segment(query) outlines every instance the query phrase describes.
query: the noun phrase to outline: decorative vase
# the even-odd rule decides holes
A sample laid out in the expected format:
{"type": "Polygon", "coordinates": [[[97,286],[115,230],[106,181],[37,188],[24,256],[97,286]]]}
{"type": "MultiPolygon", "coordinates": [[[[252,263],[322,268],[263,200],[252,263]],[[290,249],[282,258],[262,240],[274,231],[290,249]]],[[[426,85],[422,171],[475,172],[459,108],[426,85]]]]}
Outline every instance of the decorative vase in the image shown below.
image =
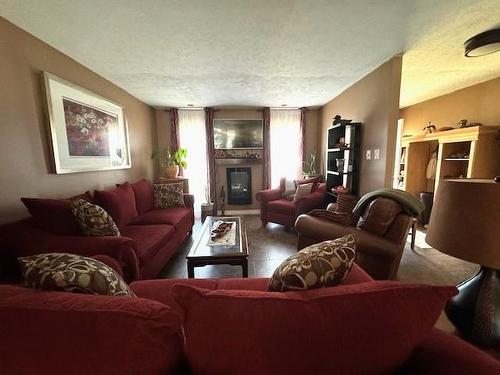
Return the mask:
{"type": "Polygon", "coordinates": [[[177,176],[179,172],[179,166],[177,165],[169,165],[165,167],[165,174],[167,178],[171,179],[177,177],[177,176]]]}
{"type": "Polygon", "coordinates": [[[337,168],[339,173],[345,172],[344,171],[344,169],[345,159],[336,159],[337,168]]]}

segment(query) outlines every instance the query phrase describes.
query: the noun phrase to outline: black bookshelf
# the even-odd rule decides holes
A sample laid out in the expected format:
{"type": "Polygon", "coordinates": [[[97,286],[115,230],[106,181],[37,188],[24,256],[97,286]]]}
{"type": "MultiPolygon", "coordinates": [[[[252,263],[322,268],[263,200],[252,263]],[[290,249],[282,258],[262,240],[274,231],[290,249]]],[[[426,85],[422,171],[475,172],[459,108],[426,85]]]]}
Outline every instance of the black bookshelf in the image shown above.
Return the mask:
{"type": "Polygon", "coordinates": [[[336,193],[332,192],[332,188],[339,186],[346,186],[351,194],[357,195],[359,187],[359,174],[361,155],[361,123],[347,123],[343,120],[339,120],[327,129],[326,166],[326,180],[327,202],[336,202],[336,193]],[[337,159],[344,159],[344,164],[343,168],[339,169],[337,159]]]}

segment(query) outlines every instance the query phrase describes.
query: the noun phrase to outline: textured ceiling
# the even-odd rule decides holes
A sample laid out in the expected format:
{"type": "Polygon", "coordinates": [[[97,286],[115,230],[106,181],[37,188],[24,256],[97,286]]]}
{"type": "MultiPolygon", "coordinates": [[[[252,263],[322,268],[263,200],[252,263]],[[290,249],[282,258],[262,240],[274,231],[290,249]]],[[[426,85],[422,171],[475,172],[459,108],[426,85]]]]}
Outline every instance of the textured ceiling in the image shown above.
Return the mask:
{"type": "Polygon", "coordinates": [[[500,0],[376,0],[329,0],[181,0],[177,1],[93,0],[80,1],[46,0],[0,0],[0,15],[96,72],[152,106],[263,106],[309,106],[322,105],[392,56],[404,51],[401,102],[402,106],[417,102],[500,75],[500,54],[476,59],[463,59],[463,43],[468,37],[492,27],[500,20],[500,0]]]}

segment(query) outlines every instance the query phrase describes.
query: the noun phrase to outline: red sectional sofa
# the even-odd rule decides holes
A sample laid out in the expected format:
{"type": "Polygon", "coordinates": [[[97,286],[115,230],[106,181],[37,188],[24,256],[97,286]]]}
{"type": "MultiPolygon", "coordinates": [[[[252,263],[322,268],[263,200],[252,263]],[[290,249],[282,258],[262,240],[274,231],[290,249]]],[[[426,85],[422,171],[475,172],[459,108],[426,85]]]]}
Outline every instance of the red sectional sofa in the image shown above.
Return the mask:
{"type": "MultiPolygon", "coordinates": [[[[242,279],[173,279],[136,281],[130,285],[139,298],[96,296],[58,292],[41,292],[15,285],[0,285],[0,367],[2,374],[64,373],[71,374],[184,374],[195,373],[214,374],[213,368],[209,369],[199,362],[197,371],[188,370],[194,365],[186,359],[196,357],[199,353],[193,353],[191,348],[183,345],[185,328],[180,307],[173,297],[178,284],[189,285],[212,290],[228,290],[242,294],[266,290],[268,278],[242,279]]],[[[492,357],[458,338],[434,328],[409,355],[403,365],[396,370],[395,374],[449,374],[460,375],[479,374],[500,374],[500,363],[492,357]]],[[[278,332],[288,327],[280,327],[280,321],[272,321],[267,330],[257,331],[252,327],[242,327],[239,334],[234,333],[229,337],[217,336],[220,327],[216,326],[217,316],[207,314],[197,323],[200,327],[209,327],[199,339],[203,343],[202,350],[223,368],[240,347],[230,344],[235,338],[248,347],[246,340],[260,334],[275,355],[275,362],[283,369],[301,358],[289,358],[286,345],[295,338],[279,336],[278,332]],[[214,353],[210,343],[215,343],[219,349],[214,353]]],[[[331,361],[324,366],[334,367],[337,350],[350,357],[349,373],[357,373],[356,368],[361,364],[366,367],[377,361],[373,353],[384,353],[383,357],[391,356],[389,337],[383,335],[364,333],[364,338],[378,343],[376,350],[359,351],[358,344],[363,340],[352,331],[352,337],[342,342],[316,340],[311,336],[303,347],[303,358],[314,359],[318,348],[331,352],[331,361]]],[[[346,295],[352,303],[374,281],[356,265],[341,286],[316,290],[316,294],[336,292],[339,296],[346,295]]],[[[263,374],[261,366],[268,367],[257,354],[259,350],[245,352],[249,362],[238,374],[263,374]]],[[[347,320],[326,321],[332,336],[344,326],[347,320]]],[[[425,315],[426,306],[420,311],[416,311],[410,323],[418,327],[421,313],[425,315]]],[[[360,325],[370,325],[370,311],[363,312],[367,318],[359,320],[360,325]]],[[[302,330],[310,333],[308,320],[299,327],[293,327],[293,331],[302,330]]],[[[390,306],[371,306],[386,314],[394,307],[390,306]]],[[[318,361],[315,371],[305,373],[326,374],[318,361]]],[[[398,315],[398,310],[392,314],[403,320],[410,317],[398,315]]],[[[380,332],[384,327],[373,327],[374,332],[380,332]]],[[[340,308],[349,308],[343,299],[340,308]]],[[[330,337],[329,332],[324,332],[323,339],[330,337]]],[[[211,296],[212,302],[217,303],[217,296],[211,296]]],[[[406,344],[404,339],[395,346],[406,344]]],[[[265,315],[256,318],[266,320],[265,315]]],[[[219,370],[216,374],[227,374],[219,370]]]]}
{"type": "Polygon", "coordinates": [[[73,224],[67,225],[74,219],[68,214],[69,200],[24,200],[33,216],[16,222],[0,226],[0,263],[7,264],[17,257],[47,252],[68,252],[101,259],[108,263],[118,263],[121,268],[120,272],[128,282],[140,279],[150,279],[156,277],[161,270],[192,230],[194,223],[193,196],[185,193],[184,198],[186,207],[158,209],[153,207],[153,193],[151,184],[145,179],[132,184],[125,183],[107,191],[95,191],[93,197],[88,193],[84,194],[85,199],[91,199],[106,210],[113,218],[121,233],[121,237],[84,237],[73,224]]]}

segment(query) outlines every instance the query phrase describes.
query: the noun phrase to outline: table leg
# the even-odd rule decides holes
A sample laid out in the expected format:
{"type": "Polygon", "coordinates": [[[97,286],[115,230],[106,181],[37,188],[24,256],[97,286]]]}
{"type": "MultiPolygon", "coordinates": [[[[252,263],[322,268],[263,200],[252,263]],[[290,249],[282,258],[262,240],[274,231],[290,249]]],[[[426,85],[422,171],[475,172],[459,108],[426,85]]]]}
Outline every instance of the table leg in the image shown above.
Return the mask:
{"type": "Polygon", "coordinates": [[[188,266],[188,278],[194,278],[194,267],[192,263],[188,261],[187,268],[188,266]]]}
{"type": "Polygon", "coordinates": [[[248,278],[248,260],[244,260],[242,264],[242,274],[243,278],[248,278]]]}

